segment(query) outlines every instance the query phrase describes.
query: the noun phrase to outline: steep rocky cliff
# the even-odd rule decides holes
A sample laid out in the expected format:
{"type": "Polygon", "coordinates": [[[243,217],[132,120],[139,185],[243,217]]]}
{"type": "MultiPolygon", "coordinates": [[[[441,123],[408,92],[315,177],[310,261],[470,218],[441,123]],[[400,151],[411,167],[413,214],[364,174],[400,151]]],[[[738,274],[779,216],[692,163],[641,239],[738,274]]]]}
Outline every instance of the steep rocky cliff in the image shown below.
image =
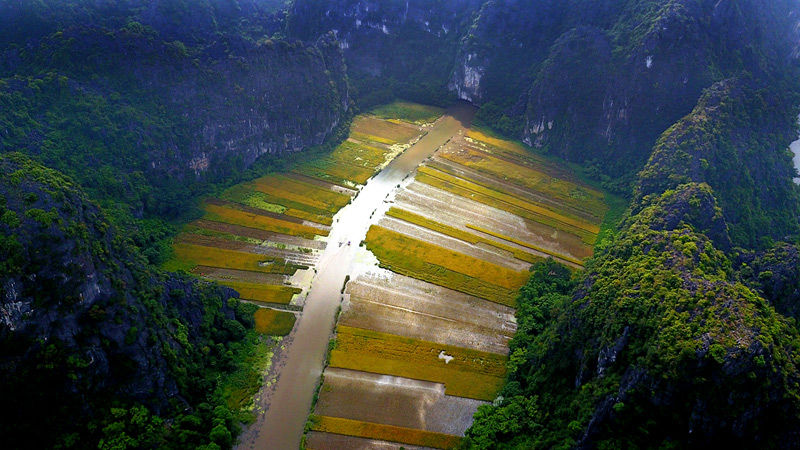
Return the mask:
{"type": "MultiPolygon", "coordinates": [[[[607,186],[625,191],[646,161],[658,135],[693,109],[704,88],[733,76],[748,77],[759,85],[780,85],[788,93],[797,91],[798,57],[800,6],[790,1],[748,0],[734,3],[709,0],[618,1],[558,0],[457,2],[459,12],[449,26],[449,34],[436,42],[430,42],[431,32],[419,25],[444,23],[430,8],[445,12],[453,2],[389,2],[387,7],[357,0],[325,2],[298,0],[290,14],[290,33],[307,40],[336,29],[351,70],[369,70],[384,77],[366,85],[370,91],[394,85],[403,73],[384,69],[395,64],[407,64],[406,49],[425,48],[405,72],[437,87],[445,75],[450,93],[482,106],[477,117],[505,134],[569,160],[593,165],[615,179],[606,179],[607,186]],[[435,55],[437,70],[430,71],[429,55],[435,55]]],[[[428,96],[428,102],[442,98],[439,93],[428,96]]],[[[439,26],[432,29],[441,35],[439,26]]]]}
{"type": "Polygon", "coordinates": [[[785,239],[799,232],[800,202],[797,187],[792,181],[794,171],[788,146],[796,134],[793,118],[794,105],[786,101],[783,92],[756,89],[747,81],[730,79],[716,83],[704,93],[694,110],[667,130],[659,139],[647,164],[640,174],[636,192],[638,197],[660,193],[687,182],[705,182],[712,186],[723,209],[734,243],[747,247],[768,246],[772,239],[785,239]]]}
{"type": "MultiPolygon", "coordinates": [[[[162,418],[170,420],[181,414],[191,417],[214,389],[216,376],[231,370],[231,345],[245,337],[246,326],[252,327],[252,320],[227,301],[236,292],[181,276],[154,272],[124,238],[118,235],[101,212],[69,178],[35,163],[17,152],[0,156],[0,246],[0,385],[4,386],[0,404],[8,413],[0,426],[0,435],[8,448],[49,448],[94,442],[131,438],[127,445],[146,447],[175,441],[181,426],[174,424],[172,436],[160,425],[162,418]]],[[[194,446],[207,442],[211,423],[204,423],[198,413],[195,422],[194,446]]]]}
{"type": "Polygon", "coordinates": [[[447,102],[447,85],[460,39],[469,23],[471,13],[480,4],[479,0],[424,1],[416,0],[344,0],[338,1],[300,0],[294,2],[289,12],[287,31],[289,36],[311,42],[332,30],[344,52],[348,67],[348,72],[358,90],[358,97],[362,105],[371,105],[390,101],[398,96],[420,101],[447,102]]]}
{"type": "MultiPolygon", "coordinates": [[[[233,13],[219,15],[218,8],[203,9],[177,2],[154,2],[131,18],[98,14],[103,20],[65,28],[49,34],[6,43],[0,62],[0,151],[20,150],[39,157],[43,162],[75,177],[97,197],[130,204],[134,210],[175,217],[185,205],[185,198],[205,190],[210,182],[233,179],[260,157],[275,160],[283,154],[317,146],[337,133],[348,117],[350,103],[344,63],[338,46],[325,36],[309,44],[250,37],[250,28],[225,27],[225,33],[215,32],[233,13]],[[117,29],[102,26],[126,19],[117,29]]],[[[245,22],[246,8],[235,15],[245,22]]]]}

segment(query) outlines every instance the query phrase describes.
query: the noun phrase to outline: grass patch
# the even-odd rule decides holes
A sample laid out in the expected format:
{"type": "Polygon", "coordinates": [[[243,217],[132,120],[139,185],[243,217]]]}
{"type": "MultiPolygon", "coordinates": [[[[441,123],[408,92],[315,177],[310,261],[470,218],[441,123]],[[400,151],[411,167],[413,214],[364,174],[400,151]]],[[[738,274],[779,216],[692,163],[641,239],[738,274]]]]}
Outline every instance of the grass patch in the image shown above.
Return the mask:
{"type": "Polygon", "coordinates": [[[292,330],[296,321],[296,316],[292,313],[283,311],[279,311],[267,308],[259,308],[254,315],[256,331],[265,335],[276,336],[284,336],[289,334],[292,330]]]}
{"type": "Polygon", "coordinates": [[[310,419],[310,430],[369,439],[375,439],[403,444],[427,447],[439,449],[448,449],[455,448],[461,441],[460,437],[439,433],[409,428],[360,421],[336,417],[311,415],[310,419]]]}
{"type": "Polygon", "coordinates": [[[376,107],[368,112],[380,118],[387,119],[400,119],[409,122],[420,124],[433,122],[444,114],[444,109],[438,107],[407,102],[401,101],[396,101],[389,104],[376,107]]]}
{"type": "Polygon", "coordinates": [[[446,394],[463,397],[490,401],[494,399],[502,386],[506,371],[507,356],[446,345],[374,331],[339,325],[337,329],[336,347],[331,351],[329,366],[441,383],[445,385],[446,394]],[[438,356],[442,353],[453,358],[448,363],[438,356]]]}
{"type": "Polygon", "coordinates": [[[261,387],[263,380],[263,374],[269,369],[274,352],[281,341],[264,337],[253,330],[249,330],[240,349],[235,355],[237,369],[232,373],[222,378],[216,392],[223,400],[230,410],[239,412],[238,419],[245,423],[252,423],[256,416],[250,409],[254,396],[261,387]]]}
{"type": "Polygon", "coordinates": [[[589,245],[593,245],[600,226],[559,214],[541,206],[446,173],[428,166],[420,166],[415,180],[446,191],[511,213],[575,235],[589,245]]]}
{"type": "Polygon", "coordinates": [[[228,269],[234,269],[268,273],[291,275],[297,270],[305,267],[288,263],[278,258],[272,258],[262,255],[191,244],[180,243],[173,245],[174,253],[173,259],[164,264],[164,269],[169,271],[184,270],[190,270],[200,265],[228,269]]]}
{"type": "Polygon", "coordinates": [[[515,306],[516,291],[525,283],[528,277],[528,272],[519,272],[432,244],[412,238],[373,224],[366,235],[366,247],[375,254],[383,267],[398,273],[509,306],[515,306]]]}
{"type": "Polygon", "coordinates": [[[263,302],[281,304],[289,304],[295,294],[302,292],[302,289],[286,286],[271,285],[238,281],[218,281],[219,284],[230,287],[237,291],[243,299],[263,302]]]}
{"type": "Polygon", "coordinates": [[[616,229],[628,208],[629,202],[623,198],[614,195],[608,194],[606,198],[609,206],[609,209],[601,225],[595,246],[596,251],[604,248],[612,242],[616,233],[616,229]]]}
{"type": "Polygon", "coordinates": [[[204,219],[214,221],[249,227],[282,234],[297,236],[313,240],[316,235],[326,236],[329,231],[268,216],[223,206],[212,204],[206,204],[205,208],[206,212],[204,219]]]}

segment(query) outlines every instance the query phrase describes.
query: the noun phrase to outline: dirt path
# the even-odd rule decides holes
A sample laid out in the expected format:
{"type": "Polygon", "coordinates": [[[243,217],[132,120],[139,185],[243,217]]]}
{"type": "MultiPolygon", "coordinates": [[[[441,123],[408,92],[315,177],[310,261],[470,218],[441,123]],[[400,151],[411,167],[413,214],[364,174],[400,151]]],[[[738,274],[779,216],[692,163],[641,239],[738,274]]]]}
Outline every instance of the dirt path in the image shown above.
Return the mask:
{"type": "Polygon", "coordinates": [[[425,136],[390,163],[386,168],[367,183],[352,203],[344,208],[335,216],[328,240],[329,244],[320,256],[317,270],[302,313],[285,354],[285,364],[282,368],[274,391],[266,404],[258,405],[267,412],[259,416],[240,438],[239,449],[298,449],[314,393],[323,368],[326,349],[334,324],[335,315],[340,303],[340,292],[346,276],[353,270],[359,250],[358,243],[363,240],[370,225],[382,215],[372,213],[389,207],[383,202],[416,168],[421,162],[452,137],[464,132],[474,114],[474,108],[465,104],[459,104],[452,108],[430,128],[425,136]]]}

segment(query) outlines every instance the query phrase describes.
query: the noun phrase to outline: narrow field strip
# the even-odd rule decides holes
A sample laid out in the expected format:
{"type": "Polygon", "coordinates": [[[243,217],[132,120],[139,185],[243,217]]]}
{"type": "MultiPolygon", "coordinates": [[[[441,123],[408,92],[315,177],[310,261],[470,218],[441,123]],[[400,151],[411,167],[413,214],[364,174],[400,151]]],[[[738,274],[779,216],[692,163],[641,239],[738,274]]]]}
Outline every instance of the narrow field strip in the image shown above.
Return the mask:
{"type": "Polygon", "coordinates": [[[280,219],[228,207],[224,207],[209,203],[205,206],[206,214],[203,219],[254,228],[272,232],[302,237],[313,240],[316,235],[324,236],[328,236],[328,230],[321,229],[280,219]]]}
{"type": "Polygon", "coordinates": [[[352,187],[351,184],[363,185],[374,174],[375,170],[371,168],[350,164],[328,157],[323,159],[303,164],[295,170],[299,173],[317,178],[347,187],[352,187]]]}
{"type": "Polygon", "coordinates": [[[599,230],[599,226],[561,216],[547,209],[497,191],[492,190],[427,166],[420,166],[415,180],[486,205],[498,208],[519,216],[568,232],[578,235],[587,244],[592,245],[599,230]]]}
{"type": "Polygon", "coordinates": [[[454,227],[449,226],[417,214],[396,207],[392,207],[387,211],[386,215],[392,217],[426,228],[472,244],[482,243],[510,253],[516,258],[526,262],[532,263],[543,260],[543,258],[508,245],[470,233],[454,227]]]}
{"type": "Polygon", "coordinates": [[[243,270],[233,269],[227,269],[200,265],[194,268],[191,272],[198,276],[217,282],[232,281],[238,281],[250,283],[278,285],[283,285],[288,282],[290,276],[286,274],[273,274],[243,270]]]}
{"type": "Polygon", "coordinates": [[[284,336],[289,334],[292,330],[296,321],[296,317],[294,313],[266,308],[260,308],[254,313],[255,326],[255,330],[260,333],[273,336],[284,336]]]}
{"type": "Polygon", "coordinates": [[[292,274],[297,270],[305,267],[286,263],[282,260],[262,255],[190,244],[183,244],[179,243],[174,245],[175,267],[171,267],[167,264],[167,270],[189,269],[199,266],[219,267],[225,269],[234,269],[277,274],[292,274]]]}
{"type": "Polygon", "coordinates": [[[557,163],[545,157],[534,152],[521,144],[511,141],[492,137],[474,129],[470,129],[466,134],[467,141],[475,146],[475,148],[479,148],[494,155],[510,159],[516,164],[540,167],[548,173],[558,178],[562,178],[575,183],[579,184],[584,187],[589,188],[576,177],[574,173],[562,167],[557,163]]]}
{"type": "MultiPolygon", "coordinates": [[[[329,190],[322,189],[316,186],[279,175],[273,175],[254,180],[249,184],[256,190],[263,193],[268,194],[283,200],[289,200],[297,204],[301,204],[313,208],[311,212],[318,211],[322,211],[330,213],[334,213],[349,203],[351,199],[349,196],[329,190]]],[[[286,205],[285,206],[292,207],[292,205],[286,205]]]]}
{"type": "Polygon", "coordinates": [[[541,252],[560,260],[582,267],[584,266],[583,261],[576,258],[553,251],[549,249],[531,244],[518,239],[495,232],[491,230],[470,224],[465,224],[469,228],[495,237],[536,251],[541,252]]]}
{"type": "Polygon", "coordinates": [[[397,123],[382,119],[378,117],[365,115],[355,119],[350,131],[379,137],[391,140],[396,143],[406,143],[422,133],[416,126],[406,123],[397,123]]]}
{"type": "Polygon", "coordinates": [[[375,439],[403,444],[415,445],[440,449],[451,449],[456,447],[462,439],[458,437],[445,434],[389,425],[385,425],[348,419],[325,416],[312,415],[309,417],[311,431],[324,432],[349,436],[375,439]]]}
{"type": "Polygon", "coordinates": [[[368,330],[338,325],[335,345],[330,356],[330,366],[335,367],[441,383],[445,385],[445,394],[450,395],[488,401],[493,400],[502,386],[506,370],[507,356],[410,338],[368,330]]]}
{"type": "Polygon", "coordinates": [[[280,304],[289,304],[295,294],[301,293],[302,289],[286,286],[271,285],[258,283],[253,283],[241,281],[225,280],[217,283],[230,287],[239,292],[241,298],[260,302],[280,304]]]}
{"type": "Polygon", "coordinates": [[[595,223],[573,216],[556,211],[546,205],[525,199],[519,197],[482,184],[478,181],[454,174],[448,172],[446,167],[421,166],[419,170],[423,173],[475,193],[486,195],[492,198],[524,209],[537,214],[548,217],[565,225],[580,229],[595,234],[599,231],[599,226],[595,223]]]}
{"type": "Polygon", "coordinates": [[[528,273],[524,271],[518,272],[400,234],[373,224],[367,233],[366,242],[367,249],[373,252],[380,262],[381,266],[398,273],[509,306],[515,306],[516,291],[527,281],[528,273]]]}
{"type": "Polygon", "coordinates": [[[221,199],[265,211],[315,222],[326,225],[330,225],[332,221],[330,217],[334,214],[325,209],[320,209],[306,204],[256,190],[255,186],[251,184],[234,186],[225,191],[220,197],[221,199]]]}
{"type": "Polygon", "coordinates": [[[189,224],[184,230],[184,232],[191,232],[213,236],[218,236],[233,240],[242,240],[256,244],[260,244],[267,241],[304,248],[320,250],[324,249],[325,245],[323,241],[314,240],[278,233],[266,231],[260,229],[220,222],[200,219],[189,224]]]}

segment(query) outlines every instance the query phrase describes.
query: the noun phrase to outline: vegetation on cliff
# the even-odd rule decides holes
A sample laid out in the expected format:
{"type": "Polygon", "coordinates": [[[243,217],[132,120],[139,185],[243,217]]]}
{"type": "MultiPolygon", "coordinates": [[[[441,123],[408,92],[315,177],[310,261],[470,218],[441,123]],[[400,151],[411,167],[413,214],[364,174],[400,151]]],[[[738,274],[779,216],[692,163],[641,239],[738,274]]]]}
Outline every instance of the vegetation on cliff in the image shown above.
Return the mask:
{"type": "Polygon", "coordinates": [[[253,370],[256,347],[263,353],[267,343],[253,331],[253,307],[237,302],[234,291],[180,275],[162,273],[149,268],[144,257],[112,227],[101,211],[70,178],[36,163],[16,152],[0,156],[0,262],[0,383],[3,387],[2,408],[12,413],[0,426],[0,432],[6,445],[16,448],[86,447],[91,441],[103,448],[190,447],[229,448],[243,418],[239,391],[250,392],[259,385],[260,375],[253,370]]]}
{"type": "Polygon", "coordinates": [[[796,425],[800,419],[798,355],[800,336],[793,322],[780,315],[766,299],[736,280],[730,259],[706,235],[726,231],[722,215],[707,184],[686,184],[644,203],[639,213],[627,219],[613,245],[595,258],[580,279],[570,279],[570,272],[552,262],[538,264],[518,300],[518,332],[511,344],[509,379],[498,402],[480,409],[466,441],[469,448],[632,447],[674,446],[679,447],[727,443],[740,446],[786,446],[796,440],[796,425]]]}

